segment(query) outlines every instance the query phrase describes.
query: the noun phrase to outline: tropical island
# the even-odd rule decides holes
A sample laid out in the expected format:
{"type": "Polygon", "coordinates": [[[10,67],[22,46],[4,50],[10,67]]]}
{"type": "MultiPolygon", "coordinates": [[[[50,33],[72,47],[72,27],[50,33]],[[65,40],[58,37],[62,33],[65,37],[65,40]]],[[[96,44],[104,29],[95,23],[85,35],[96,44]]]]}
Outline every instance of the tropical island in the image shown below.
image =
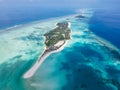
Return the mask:
{"type": "Polygon", "coordinates": [[[34,74],[39,67],[46,58],[51,54],[62,50],[64,47],[68,39],[69,40],[71,38],[70,34],[71,32],[70,27],[70,23],[68,22],[60,22],[56,24],[56,28],[55,28],[48,32],[44,34],[45,40],[44,45],[45,43],[45,48],[42,54],[38,59],[36,63],[34,64],[32,68],[25,73],[23,77],[25,78],[29,78],[34,75],[34,74]]]}

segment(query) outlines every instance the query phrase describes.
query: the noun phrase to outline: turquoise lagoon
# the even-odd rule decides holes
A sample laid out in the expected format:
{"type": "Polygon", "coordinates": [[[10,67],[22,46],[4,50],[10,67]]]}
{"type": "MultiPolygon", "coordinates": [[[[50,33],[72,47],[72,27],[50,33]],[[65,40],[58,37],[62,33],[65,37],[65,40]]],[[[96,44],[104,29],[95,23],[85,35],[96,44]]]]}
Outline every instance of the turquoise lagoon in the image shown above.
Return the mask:
{"type": "Polygon", "coordinates": [[[89,23],[88,23],[92,16],[94,12],[93,11],[88,9],[89,10],[82,10],[81,14],[85,16],[84,18],[77,18],[73,15],[65,17],[61,17],[44,21],[40,21],[17,27],[14,28],[10,30],[4,31],[1,32],[0,39],[0,90],[120,90],[120,53],[119,49],[118,49],[109,42],[104,40],[96,35],[90,30],[89,29],[89,23]],[[44,41],[43,34],[54,28],[56,23],[62,21],[68,21],[71,23],[71,27],[72,33],[71,32],[72,39],[68,41],[67,45],[65,47],[62,51],[53,54],[48,57],[39,68],[33,77],[26,79],[23,78],[23,74],[33,65],[39,56],[42,52],[44,48],[44,44],[43,43],[44,41]]]}

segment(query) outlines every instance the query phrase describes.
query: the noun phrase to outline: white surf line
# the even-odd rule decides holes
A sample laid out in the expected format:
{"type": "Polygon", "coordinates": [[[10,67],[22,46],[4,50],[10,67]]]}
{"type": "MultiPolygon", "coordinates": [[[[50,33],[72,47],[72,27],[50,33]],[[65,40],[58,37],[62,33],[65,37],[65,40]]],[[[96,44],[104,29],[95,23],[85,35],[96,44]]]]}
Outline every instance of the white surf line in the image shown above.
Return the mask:
{"type": "Polygon", "coordinates": [[[94,34],[94,35],[96,39],[97,40],[104,45],[110,48],[115,50],[120,53],[120,51],[115,45],[111,44],[112,43],[108,41],[94,34]]]}

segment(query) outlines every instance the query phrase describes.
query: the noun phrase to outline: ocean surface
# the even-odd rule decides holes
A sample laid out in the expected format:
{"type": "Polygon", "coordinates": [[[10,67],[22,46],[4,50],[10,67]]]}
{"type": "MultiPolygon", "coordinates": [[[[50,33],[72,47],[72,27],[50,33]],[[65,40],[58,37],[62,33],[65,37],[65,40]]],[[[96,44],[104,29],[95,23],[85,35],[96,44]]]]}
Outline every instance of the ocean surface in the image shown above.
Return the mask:
{"type": "Polygon", "coordinates": [[[23,9],[19,8],[4,8],[4,11],[1,7],[0,10],[1,14],[0,15],[0,30],[3,29],[9,28],[14,26],[28,23],[35,21],[43,20],[46,19],[58,17],[72,14],[74,13],[74,11],[70,9],[65,10],[63,9],[55,9],[49,8],[49,10],[45,8],[36,8],[38,7],[34,8],[30,7],[27,9],[28,8],[23,9]]]}
{"type": "MultiPolygon", "coordinates": [[[[118,19],[113,20],[112,16],[116,18],[114,15],[118,15],[114,13],[111,14],[114,14],[109,18],[106,13],[100,13],[105,11],[96,11],[92,9],[82,9],[79,14],[85,17],[76,17],[73,15],[65,17],[61,17],[49,20],[41,21],[22,26],[18,28],[17,27],[7,31],[1,32],[0,39],[0,90],[120,90],[120,64],[119,35],[120,31],[119,23],[118,19]],[[71,24],[71,28],[72,32],[71,35],[72,39],[67,42],[67,44],[63,50],[57,53],[51,54],[43,63],[37,71],[34,76],[28,79],[23,79],[23,75],[35,62],[45,47],[43,43],[44,41],[43,34],[54,28],[56,23],[68,20],[71,24]],[[114,26],[113,24],[112,20],[114,22],[114,26]],[[104,16],[102,17],[99,16],[104,16]]],[[[119,14],[118,16],[119,19],[119,14]]]]}
{"type": "Polygon", "coordinates": [[[111,10],[105,9],[99,9],[95,11],[94,14],[89,23],[90,24],[90,28],[89,26],[90,30],[91,30],[96,34],[101,37],[104,38],[109,41],[120,49],[120,36],[119,38],[120,32],[120,11],[118,10],[112,9],[114,10],[110,9],[111,10]]]}

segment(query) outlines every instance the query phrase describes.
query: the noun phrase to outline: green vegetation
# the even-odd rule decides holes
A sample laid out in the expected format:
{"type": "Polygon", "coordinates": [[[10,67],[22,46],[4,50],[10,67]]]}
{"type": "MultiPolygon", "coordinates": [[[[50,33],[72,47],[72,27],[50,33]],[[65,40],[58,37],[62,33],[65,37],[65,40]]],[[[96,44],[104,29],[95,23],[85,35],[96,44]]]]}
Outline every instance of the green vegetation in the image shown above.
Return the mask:
{"type": "Polygon", "coordinates": [[[69,27],[68,28],[69,24],[68,22],[63,22],[61,23],[57,23],[57,27],[49,32],[43,35],[46,37],[45,44],[47,47],[53,46],[58,42],[61,40],[65,40],[70,39],[70,33],[71,31],[69,27]]]}

